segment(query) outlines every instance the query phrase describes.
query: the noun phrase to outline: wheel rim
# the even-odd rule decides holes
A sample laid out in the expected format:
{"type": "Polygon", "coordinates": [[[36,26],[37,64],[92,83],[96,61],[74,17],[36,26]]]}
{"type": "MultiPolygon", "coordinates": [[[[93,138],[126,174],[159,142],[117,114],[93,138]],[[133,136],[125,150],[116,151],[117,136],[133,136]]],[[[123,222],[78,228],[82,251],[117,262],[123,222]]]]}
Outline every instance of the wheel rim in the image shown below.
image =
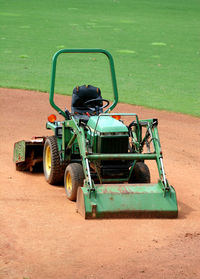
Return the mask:
{"type": "Polygon", "coordinates": [[[72,181],[71,176],[69,172],[67,172],[66,179],[66,189],[68,193],[71,193],[72,191],[72,181]]]}
{"type": "Polygon", "coordinates": [[[46,149],[45,163],[47,175],[49,176],[51,171],[51,153],[50,146],[47,146],[46,149]]]}

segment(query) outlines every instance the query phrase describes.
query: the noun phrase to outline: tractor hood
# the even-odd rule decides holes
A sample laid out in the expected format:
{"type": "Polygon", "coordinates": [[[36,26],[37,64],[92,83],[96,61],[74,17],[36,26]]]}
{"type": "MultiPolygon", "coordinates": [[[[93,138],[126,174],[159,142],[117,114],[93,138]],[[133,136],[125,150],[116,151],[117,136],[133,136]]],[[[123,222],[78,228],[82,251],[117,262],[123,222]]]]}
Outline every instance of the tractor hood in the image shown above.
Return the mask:
{"type": "Polygon", "coordinates": [[[126,133],[128,132],[128,128],[120,121],[115,119],[110,116],[91,116],[88,122],[88,126],[93,129],[96,129],[97,132],[104,133],[126,133]]]}

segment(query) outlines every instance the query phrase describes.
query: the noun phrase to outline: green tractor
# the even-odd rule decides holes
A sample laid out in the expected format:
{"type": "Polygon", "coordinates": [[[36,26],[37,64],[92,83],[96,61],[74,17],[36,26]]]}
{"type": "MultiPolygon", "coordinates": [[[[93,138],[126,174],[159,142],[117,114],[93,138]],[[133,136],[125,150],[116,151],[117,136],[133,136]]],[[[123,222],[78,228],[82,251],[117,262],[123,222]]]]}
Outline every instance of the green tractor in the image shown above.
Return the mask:
{"type": "Polygon", "coordinates": [[[42,164],[45,178],[47,182],[53,185],[64,184],[67,198],[72,201],[76,201],[77,211],[86,218],[141,217],[176,218],[178,214],[177,202],[175,190],[168,182],[164,171],[163,158],[158,132],[158,119],[139,120],[138,116],[134,113],[111,113],[118,102],[118,93],[113,59],[110,53],[103,49],[61,49],[53,56],[50,96],[50,105],[63,117],[63,121],[56,121],[56,115],[49,116],[46,128],[52,130],[52,136],[35,138],[31,141],[21,141],[14,144],[14,159],[17,170],[33,170],[42,164]],[[73,89],[71,111],[64,111],[54,103],[54,92],[56,72],[56,66],[58,55],[67,53],[103,53],[109,60],[114,99],[111,105],[108,100],[102,98],[100,88],[89,85],[78,86],[73,89]],[[150,160],[156,162],[159,177],[157,183],[151,183],[150,172],[146,162],[150,160]],[[132,120],[128,124],[126,118],[132,120]]]}

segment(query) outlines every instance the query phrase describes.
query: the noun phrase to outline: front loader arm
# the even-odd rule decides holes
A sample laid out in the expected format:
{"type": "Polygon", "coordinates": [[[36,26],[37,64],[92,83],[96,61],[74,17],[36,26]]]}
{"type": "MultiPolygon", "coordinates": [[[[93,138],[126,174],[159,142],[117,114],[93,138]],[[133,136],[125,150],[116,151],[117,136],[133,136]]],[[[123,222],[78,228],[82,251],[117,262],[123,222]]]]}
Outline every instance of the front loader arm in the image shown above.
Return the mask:
{"type": "Polygon", "coordinates": [[[161,148],[160,140],[157,125],[158,127],[158,120],[156,119],[150,119],[138,121],[141,128],[146,126],[146,132],[143,139],[141,139],[140,129],[136,127],[138,126],[137,119],[135,120],[129,126],[130,129],[133,126],[135,126],[136,130],[134,131],[131,130],[132,136],[132,142],[135,147],[135,150],[141,159],[141,160],[147,156],[147,154],[150,155],[150,154],[155,156],[154,159],[156,160],[159,176],[161,183],[164,192],[171,190],[170,189],[166,176],[163,163],[163,156],[161,148]],[[143,148],[146,143],[147,147],[149,153],[142,153],[143,149],[143,148]],[[153,145],[153,152],[150,151],[150,145],[151,141],[153,145]]]}
{"type": "MultiPolygon", "coordinates": [[[[76,121],[73,116],[72,116],[71,120],[69,120],[65,121],[63,126],[66,128],[70,128],[73,130],[73,134],[67,145],[65,140],[65,142],[63,142],[63,148],[65,151],[70,150],[75,140],[76,139],[77,139],[80,153],[80,156],[82,160],[82,165],[85,176],[85,186],[86,186],[90,189],[94,189],[94,184],[91,178],[90,170],[87,155],[88,151],[87,150],[85,135],[85,131],[83,126],[78,126],[76,121]]],[[[68,153],[66,152],[65,152],[66,154],[68,153]]]]}
{"type": "Polygon", "coordinates": [[[164,191],[169,191],[170,188],[169,187],[168,181],[167,181],[165,172],[163,162],[163,156],[161,148],[160,140],[159,137],[157,125],[152,125],[151,131],[151,135],[155,152],[157,155],[156,161],[158,169],[160,179],[162,182],[164,186],[164,191]]]}

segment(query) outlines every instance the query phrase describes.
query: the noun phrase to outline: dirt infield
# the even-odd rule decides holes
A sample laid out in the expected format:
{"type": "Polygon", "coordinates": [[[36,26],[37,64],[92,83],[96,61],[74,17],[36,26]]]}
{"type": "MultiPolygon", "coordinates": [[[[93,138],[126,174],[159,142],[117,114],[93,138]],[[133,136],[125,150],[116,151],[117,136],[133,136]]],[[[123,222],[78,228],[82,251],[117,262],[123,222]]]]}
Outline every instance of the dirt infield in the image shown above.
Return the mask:
{"type": "MultiPolygon", "coordinates": [[[[35,135],[48,135],[45,125],[48,115],[53,112],[48,100],[48,94],[18,90],[0,89],[0,120],[1,126],[0,143],[0,279],[21,279],[25,278],[34,279],[69,279],[87,279],[91,278],[104,279],[147,279],[152,278],[161,279],[187,279],[200,278],[200,168],[200,119],[184,115],[162,111],[151,110],[136,106],[120,104],[115,111],[126,112],[136,112],[142,119],[155,117],[159,119],[159,130],[168,180],[176,189],[179,207],[179,218],[174,220],[164,219],[159,219],[85,220],[75,212],[75,204],[67,200],[63,188],[52,186],[46,183],[42,174],[35,174],[16,172],[12,157],[14,142],[23,139],[29,139],[35,135]]],[[[70,98],[65,96],[56,96],[56,102],[64,106],[70,106],[70,98]]]]}

